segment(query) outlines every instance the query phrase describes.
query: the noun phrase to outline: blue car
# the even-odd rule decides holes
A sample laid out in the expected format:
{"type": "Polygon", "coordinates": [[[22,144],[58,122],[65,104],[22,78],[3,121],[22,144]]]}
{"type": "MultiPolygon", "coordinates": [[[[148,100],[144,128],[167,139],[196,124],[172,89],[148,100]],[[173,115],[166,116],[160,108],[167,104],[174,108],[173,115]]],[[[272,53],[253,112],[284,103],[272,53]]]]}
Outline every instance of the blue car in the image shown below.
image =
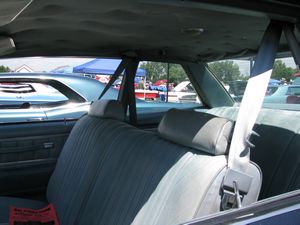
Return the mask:
{"type": "MultiPolygon", "coordinates": [[[[0,74],[0,119],[1,123],[6,123],[53,120],[70,119],[78,119],[84,114],[88,112],[91,102],[97,100],[105,85],[94,79],[80,75],[50,74],[42,74],[38,73],[34,74],[14,74],[0,74]]],[[[153,119],[154,122],[159,120],[165,112],[171,108],[197,108],[201,105],[198,103],[177,103],[155,102],[148,102],[140,99],[136,99],[137,105],[137,113],[146,120],[153,119]]],[[[103,99],[117,99],[118,95],[118,89],[110,88],[103,97],[103,99]]]]}

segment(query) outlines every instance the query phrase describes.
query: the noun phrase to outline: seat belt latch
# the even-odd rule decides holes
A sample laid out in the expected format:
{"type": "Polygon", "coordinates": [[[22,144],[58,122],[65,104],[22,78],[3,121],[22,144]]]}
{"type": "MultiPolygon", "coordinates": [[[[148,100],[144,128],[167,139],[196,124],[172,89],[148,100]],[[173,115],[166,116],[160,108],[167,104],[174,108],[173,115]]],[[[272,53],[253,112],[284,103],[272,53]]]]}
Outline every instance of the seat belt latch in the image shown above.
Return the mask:
{"type": "Polygon", "coordinates": [[[246,141],[247,146],[250,148],[254,148],[256,146],[252,143],[251,138],[253,136],[261,137],[260,136],[257,132],[256,132],[252,130],[250,134],[248,136],[245,141],[246,141]]]}
{"type": "Polygon", "coordinates": [[[252,180],[252,177],[246,174],[230,169],[229,168],[224,178],[222,188],[223,193],[222,194],[222,199],[221,206],[223,210],[224,210],[235,208],[240,208],[242,205],[243,198],[248,192],[250,188],[252,180]]]}

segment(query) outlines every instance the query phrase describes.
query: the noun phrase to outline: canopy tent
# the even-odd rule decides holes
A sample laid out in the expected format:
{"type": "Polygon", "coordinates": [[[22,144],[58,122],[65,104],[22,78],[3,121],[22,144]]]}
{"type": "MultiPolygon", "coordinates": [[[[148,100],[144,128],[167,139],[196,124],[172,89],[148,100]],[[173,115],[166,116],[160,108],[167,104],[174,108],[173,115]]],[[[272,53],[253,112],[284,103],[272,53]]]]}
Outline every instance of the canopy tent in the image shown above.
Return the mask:
{"type": "Polygon", "coordinates": [[[279,85],[281,82],[278,80],[274,79],[270,79],[269,81],[269,85],[279,85]]]}
{"type": "MultiPolygon", "coordinates": [[[[115,71],[119,65],[121,61],[122,60],[114,59],[95,59],[93,60],[88,62],[81,65],[77,66],[73,68],[73,73],[78,73],[93,74],[112,75],[113,75],[115,71]]],[[[141,77],[145,77],[146,75],[146,71],[143,69],[138,68],[136,75],[137,76],[141,77]]]]}

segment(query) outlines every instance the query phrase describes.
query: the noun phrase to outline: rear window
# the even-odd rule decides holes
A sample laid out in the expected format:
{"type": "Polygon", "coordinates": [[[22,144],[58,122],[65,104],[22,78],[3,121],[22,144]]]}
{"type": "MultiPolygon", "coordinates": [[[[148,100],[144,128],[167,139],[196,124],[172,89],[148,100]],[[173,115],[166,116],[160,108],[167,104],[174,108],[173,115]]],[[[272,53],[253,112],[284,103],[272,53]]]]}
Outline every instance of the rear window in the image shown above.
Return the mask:
{"type": "MultiPolygon", "coordinates": [[[[0,59],[0,63],[3,67],[0,77],[0,123],[4,121],[12,122],[27,121],[27,119],[50,120],[73,119],[79,118],[88,111],[91,103],[98,99],[106,84],[108,83],[118,67],[121,61],[120,59],[98,58],[61,58],[27,57],[29,58],[7,59],[0,59]]],[[[198,95],[181,65],[172,63],[144,61],[139,64],[134,83],[138,120],[144,123],[154,124],[158,122],[165,112],[172,108],[189,109],[199,108],[203,105],[198,95]]],[[[105,99],[117,99],[122,82],[124,77],[122,73],[114,82],[103,97],[105,99]]]]}
{"type": "Polygon", "coordinates": [[[172,108],[193,108],[198,107],[202,105],[201,101],[196,91],[190,81],[187,75],[181,65],[177,64],[171,64],[159,62],[148,61],[140,63],[140,68],[145,70],[147,77],[136,78],[135,89],[135,94],[137,98],[143,101],[137,101],[137,109],[140,113],[142,109],[151,107],[155,112],[155,110],[162,111],[166,111],[172,108]]]}

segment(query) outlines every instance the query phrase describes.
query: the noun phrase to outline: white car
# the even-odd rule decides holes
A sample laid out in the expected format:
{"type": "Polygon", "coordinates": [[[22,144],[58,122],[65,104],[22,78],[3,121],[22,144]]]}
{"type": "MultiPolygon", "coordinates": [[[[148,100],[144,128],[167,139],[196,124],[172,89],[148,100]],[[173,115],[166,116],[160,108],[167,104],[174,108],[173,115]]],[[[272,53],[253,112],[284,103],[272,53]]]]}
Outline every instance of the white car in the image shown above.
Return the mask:
{"type": "Polygon", "coordinates": [[[180,83],[175,87],[174,87],[173,91],[169,92],[168,95],[168,101],[171,102],[198,102],[199,104],[199,98],[197,98],[197,95],[195,90],[190,81],[184,81],[180,83]]]}

